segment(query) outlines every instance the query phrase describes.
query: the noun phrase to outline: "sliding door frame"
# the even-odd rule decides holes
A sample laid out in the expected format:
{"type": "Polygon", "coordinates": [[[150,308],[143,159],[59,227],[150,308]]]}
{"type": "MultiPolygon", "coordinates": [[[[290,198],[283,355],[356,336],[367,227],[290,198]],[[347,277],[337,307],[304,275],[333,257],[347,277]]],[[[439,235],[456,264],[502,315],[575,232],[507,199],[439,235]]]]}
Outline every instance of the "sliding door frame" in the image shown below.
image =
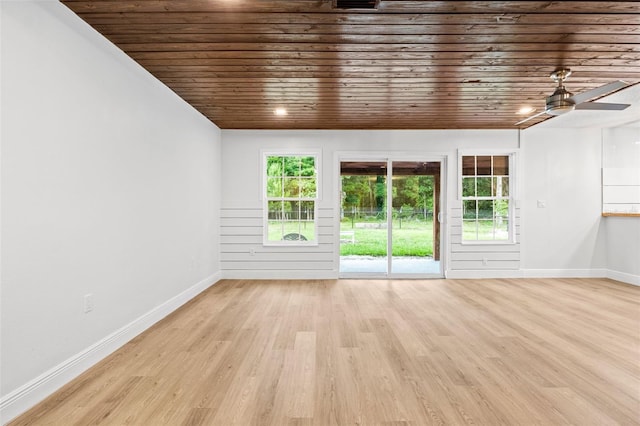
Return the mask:
{"type": "Polygon", "coordinates": [[[448,166],[447,161],[450,155],[443,153],[404,152],[348,152],[335,152],[334,159],[335,176],[334,187],[335,200],[334,245],[334,259],[339,278],[374,278],[385,279],[444,278],[448,259],[448,254],[445,248],[448,242],[448,231],[447,220],[448,166]],[[440,256],[440,274],[416,274],[392,273],[392,235],[393,227],[389,225],[389,220],[392,216],[393,203],[392,192],[392,163],[401,161],[440,162],[440,196],[439,200],[440,210],[437,216],[432,219],[440,222],[439,250],[440,256]],[[387,230],[387,269],[386,274],[376,273],[341,273],[340,268],[340,234],[342,199],[341,163],[346,161],[381,162],[387,162],[386,190],[387,198],[386,214],[388,223],[387,230]]]}

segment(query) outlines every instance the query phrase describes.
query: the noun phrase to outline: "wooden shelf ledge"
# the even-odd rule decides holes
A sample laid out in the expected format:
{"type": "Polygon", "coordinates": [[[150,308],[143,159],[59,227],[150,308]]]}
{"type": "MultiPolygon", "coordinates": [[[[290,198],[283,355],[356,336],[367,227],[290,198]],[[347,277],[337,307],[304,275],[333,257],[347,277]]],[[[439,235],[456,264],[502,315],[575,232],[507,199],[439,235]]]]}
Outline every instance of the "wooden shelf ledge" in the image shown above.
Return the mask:
{"type": "Polygon", "coordinates": [[[615,213],[611,212],[607,213],[603,212],[602,215],[604,217],[640,217],[640,213],[615,213]]]}

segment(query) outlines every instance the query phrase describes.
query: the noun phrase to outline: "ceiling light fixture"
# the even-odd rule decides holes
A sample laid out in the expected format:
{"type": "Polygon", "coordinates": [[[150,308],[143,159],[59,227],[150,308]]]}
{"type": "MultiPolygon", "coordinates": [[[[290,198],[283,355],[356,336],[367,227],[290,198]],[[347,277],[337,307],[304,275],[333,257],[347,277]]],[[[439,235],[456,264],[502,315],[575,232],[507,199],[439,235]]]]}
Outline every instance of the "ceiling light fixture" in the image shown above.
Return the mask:
{"type": "Polygon", "coordinates": [[[277,116],[285,116],[288,114],[286,109],[284,108],[277,108],[274,110],[274,114],[277,116]]]}
{"type": "Polygon", "coordinates": [[[518,114],[523,115],[525,115],[531,113],[535,111],[535,108],[530,106],[523,106],[518,110],[518,114]]]}

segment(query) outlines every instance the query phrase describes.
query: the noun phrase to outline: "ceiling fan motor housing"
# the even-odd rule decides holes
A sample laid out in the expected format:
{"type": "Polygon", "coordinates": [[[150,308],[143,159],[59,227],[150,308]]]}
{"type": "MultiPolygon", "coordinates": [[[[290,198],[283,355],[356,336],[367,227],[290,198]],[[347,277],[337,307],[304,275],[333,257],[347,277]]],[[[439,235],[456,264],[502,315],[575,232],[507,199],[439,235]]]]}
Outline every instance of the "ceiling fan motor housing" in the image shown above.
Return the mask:
{"type": "Polygon", "coordinates": [[[629,83],[619,80],[604,85],[581,93],[575,96],[564,88],[563,82],[571,75],[571,70],[567,68],[559,68],[550,74],[550,78],[554,80],[558,85],[552,95],[546,97],[545,110],[517,122],[515,125],[519,125],[533,119],[545,114],[553,116],[557,116],[577,109],[590,110],[607,110],[611,111],[625,109],[631,105],[629,104],[598,102],[587,102],[591,99],[597,98],[625,87],[629,86],[629,83]]]}
{"type": "Polygon", "coordinates": [[[573,94],[569,92],[562,86],[557,87],[553,94],[547,97],[546,98],[546,113],[550,115],[560,115],[575,109],[575,102],[569,99],[573,94]]]}

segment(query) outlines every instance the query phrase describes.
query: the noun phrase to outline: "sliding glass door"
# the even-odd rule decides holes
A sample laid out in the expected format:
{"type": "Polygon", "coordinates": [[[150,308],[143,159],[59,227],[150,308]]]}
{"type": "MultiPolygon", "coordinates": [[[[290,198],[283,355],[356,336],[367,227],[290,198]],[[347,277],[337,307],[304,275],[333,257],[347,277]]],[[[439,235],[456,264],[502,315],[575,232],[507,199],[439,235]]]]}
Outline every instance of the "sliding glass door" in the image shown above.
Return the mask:
{"type": "Polygon", "coordinates": [[[392,202],[392,216],[389,222],[391,226],[391,274],[409,274],[413,275],[440,274],[439,253],[439,224],[437,217],[439,194],[440,162],[423,162],[401,161],[392,163],[392,178],[391,182],[392,202]]]}
{"type": "Polygon", "coordinates": [[[378,276],[382,277],[397,276],[441,276],[440,257],[440,224],[438,220],[440,205],[440,185],[441,165],[440,161],[428,162],[379,160],[375,161],[344,161],[340,162],[341,202],[340,251],[340,275],[345,276],[378,276]]]}
{"type": "Polygon", "coordinates": [[[340,271],[349,273],[386,275],[388,271],[388,259],[387,182],[388,178],[387,161],[349,162],[341,162],[342,208],[340,234],[340,271]]]}

